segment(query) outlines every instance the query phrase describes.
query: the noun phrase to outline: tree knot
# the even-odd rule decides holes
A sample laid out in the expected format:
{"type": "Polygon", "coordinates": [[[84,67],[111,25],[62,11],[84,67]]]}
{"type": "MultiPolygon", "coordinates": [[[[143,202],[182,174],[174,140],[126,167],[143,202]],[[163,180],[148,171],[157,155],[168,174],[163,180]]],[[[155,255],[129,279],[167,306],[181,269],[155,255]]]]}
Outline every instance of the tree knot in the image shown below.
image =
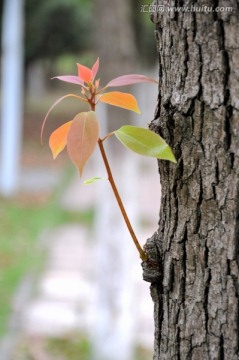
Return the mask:
{"type": "Polygon", "coordinates": [[[161,252],[157,246],[158,234],[156,231],[151,238],[147,239],[146,243],[144,246],[144,250],[148,256],[148,260],[142,262],[143,276],[144,281],[150,282],[150,283],[154,284],[158,283],[162,284],[163,274],[163,267],[162,256],[161,252]]]}

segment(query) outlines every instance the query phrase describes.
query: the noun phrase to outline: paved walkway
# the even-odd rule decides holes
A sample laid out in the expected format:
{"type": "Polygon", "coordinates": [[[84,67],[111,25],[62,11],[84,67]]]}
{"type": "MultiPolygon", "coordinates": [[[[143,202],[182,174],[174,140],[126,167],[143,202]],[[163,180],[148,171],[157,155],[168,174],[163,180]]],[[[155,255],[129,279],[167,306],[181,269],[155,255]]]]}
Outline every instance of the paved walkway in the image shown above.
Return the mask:
{"type": "MultiPolygon", "coordinates": [[[[0,360],[26,360],[12,355],[12,350],[20,337],[26,337],[35,344],[39,355],[35,356],[36,360],[50,359],[34,341],[34,339],[52,336],[60,337],[79,330],[89,335],[96,322],[97,290],[96,277],[98,269],[95,264],[95,258],[91,255],[95,252],[94,235],[92,229],[74,223],[69,223],[53,229],[44,230],[40,237],[39,242],[44,245],[47,256],[47,260],[43,271],[38,278],[31,274],[26,277],[21,284],[13,302],[13,311],[9,326],[9,333],[5,340],[0,346],[0,360]]],[[[126,195],[126,203],[129,197],[134,197],[133,202],[138,208],[136,212],[136,232],[142,244],[157,229],[158,215],[160,200],[160,189],[156,161],[146,157],[140,164],[138,173],[131,181],[132,194],[129,190],[126,195]],[[131,196],[136,187],[139,195],[131,196]]],[[[134,327],[137,334],[137,342],[147,349],[153,349],[153,306],[149,292],[149,285],[142,280],[142,272],[139,258],[135,254],[135,259],[130,265],[130,286],[134,289],[135,295],[134,302],[137,313],[132,312],[128,317],[133,317],[134,327]]],[[[98,185],[97,183],[87,187],[80,185],[81,181],[77,175],[68,186],[59,202],[59,206],[73,211],[84,210],[93,207],[98,196],[97,192],[105,192],[105,188],[108,184],[98,185]]],[[[62,173],[43,168],[37,169],[24,169],[21,180],[21,190],[31,192],[51,191],[58,183],[62,173]]],[[[142,116],[141,121],[144,127],[153,116],[148,114],[148,109],[154,109],[157,96],[157,89],[146,86],[144,92],[142,83],[140,92],[137,97],[140,101],[143,114],[147,114],[146,119],[142,116]]],[[[130,178],[116,172],[116,182],[118,185],[120,179],[119,189],[122,196],[122,186],[130,178]]],[[[86,166],[86,178],[101,174],[90,173],[91,166],[86,166]]],[[[108,273],[109,281],[116,274],[108,273]]],[[[127,243],[127,257],[129,252],[127,243]]]]}
{"type": "MultiPolygon", "coordinates": [[[[42,234],[41,239],[47,246],[47,260],[44,270],[38,280],[29,278],[23,283],[15,300],[13,318],[15,322],[12,327],[19,334],[29,337],[40,336],[44,337],[53,336],[62,336],[73,331],[81,331],[89,334],[94,325],[95,297],[96,288],[94,278],[95,274],[94,261],[92,257],[93,249],[92,230],[81,225],[69,223],[47,231],[42,234]]],[[[139,183],[140,201],[139,222],[144,225],[140,227],[140,239],[146,240],[157,228],[159,199],[159,183],[155,161],[148,159],[140,165],[140,173],[137,177],[139,183]]],[[[153,307],[149,292],[149,285],[142,280],[140,262],[137,258],[137,263],[132,266],[134,286],[136,290],[136,298],[138,310],[137,323],[137,339],[146,349],[153,349],[153,307]]],[[[97,185],[86,186],[80,185],[81,181],[77,175],[72,180],[59,202],[59,206],[75,211],[91,208],[95,203],[97,185]]],[[[1,360],[15,360],[15,358],[2,355],[1,360]]],[[[52,185],[54,183],[51,176],[52,185]]]]}

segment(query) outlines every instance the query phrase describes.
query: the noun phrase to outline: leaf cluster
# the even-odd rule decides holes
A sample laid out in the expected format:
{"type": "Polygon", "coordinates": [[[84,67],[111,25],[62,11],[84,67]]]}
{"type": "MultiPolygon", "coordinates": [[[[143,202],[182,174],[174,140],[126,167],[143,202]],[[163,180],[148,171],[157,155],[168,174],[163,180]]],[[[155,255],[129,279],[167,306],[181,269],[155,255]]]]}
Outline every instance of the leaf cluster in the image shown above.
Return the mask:
{"type": "MultiPolygon", "coordinates": [[[[51,134],[49,142],[54,158],[66,147],[70,158],[82,175],[84,167],[94,151],[97,143],[106,169],[109,181],[127,227],[141,258],[144,261],[148,261],[148,255],[141,246],[135,234],[117,189],[104,148],[103,143],[106,139],[113,135],[127,148],[139,154],[170,161],[175,163],[176,160],[170,147],[160,136],[147,129],[139,127],[126,125],[108,134],[103,138],[99,138],[99,132],[100,124],[96,115],[95,110],[96,106],[100,101],[115,106],[140,113],[136,98],[131,94],[118,91],[105,91],[110,87],[118,87],[145,82],[154,83],[158,83],[154,79],[138,74],[130,74],[117,77],[101,88],[100,85],[100,79],[96,79],[99,68],[99,59],[97,59],[91,69],[81,64],[77,64],[78,71],[78,75],[67,75],[57,76],[56,78],[62,81],[72,83],[80,87],[80,95],[72,94],[67,94],[56,101],[49,110],[44,120],[42,128],[42,132],[48,116],[50,112],[59,102],[68,97],[73,97],[90,105],[90,111],[78,113],[75,117],[58,128],[51,134]]],[[[89,184],[99,179],[99,177],[93,177],[85,182],[89,184]]]]}
{"type": "MultiPolygon", "coordinates": [[[[105,86],[100,89],[100,79],[95,79],[99,69],[99,58],[91,69],[81,64],[77,64],[78,70],[78,75],[64,75],[55,77],[59,80],[75,84],[81,87],[81,95],[71,94],[67,94],[56,101],[49,110],[43,122],[43,129],[48,116],[50,112],[59,102],[67,97],[73,97],[81,101],[88,103],[91,111],[79,113],[71,120],[62,125],[52,133],[49,140],[49,144],[54,158],[67,146],[69,157],[76,166],[82,176],[84,167],[88,160],[91,156],[98,142],[102,143],[109,137],[113,135],[126,147],[138,154],[176,162],[175,158],[170,147],[160,136],[149,130],[139,127],[127,125],[106,135],[102,140],[99,136],[100,126],[95,112],[95,108],[99,101],[139,113],[140,113],[136,98],[132,94],[116,91],[105,92],[107,88],[125,86],[144,82],[157,83],[155,80],[144,75],[136,74],[123,75],[112,80],[105,86]]],[[[93,178],[86,183],[90,183],[99,178],[93,178]]]]}

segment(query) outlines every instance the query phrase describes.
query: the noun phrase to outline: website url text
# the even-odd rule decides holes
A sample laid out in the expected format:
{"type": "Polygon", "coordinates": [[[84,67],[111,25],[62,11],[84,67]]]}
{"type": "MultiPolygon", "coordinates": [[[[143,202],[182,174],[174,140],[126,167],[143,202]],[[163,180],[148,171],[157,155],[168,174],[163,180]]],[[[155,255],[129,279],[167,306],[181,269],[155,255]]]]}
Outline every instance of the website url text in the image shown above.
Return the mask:
{"type": "Polygon", "coordinates": [[[152,5],[141,5],[141,12],[145,12],[154,13],[158,12],[159,13],[164,13],[165,11],[170,12],[186,12],[184,13],[191,12],[205,13],[220,12],[232,12],[234,8],[230,7],[226,7],[221,6],[221,7],[203,6],[188,6],[180,7],[164,5],[156,5],[150,4],[152,5]]]}

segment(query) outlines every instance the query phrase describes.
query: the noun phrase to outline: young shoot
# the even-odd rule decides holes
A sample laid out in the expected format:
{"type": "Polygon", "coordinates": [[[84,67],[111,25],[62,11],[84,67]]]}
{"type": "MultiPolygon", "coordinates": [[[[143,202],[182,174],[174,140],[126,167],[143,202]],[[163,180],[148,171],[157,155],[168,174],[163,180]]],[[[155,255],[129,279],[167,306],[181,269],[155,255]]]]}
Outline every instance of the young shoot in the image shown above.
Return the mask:
{"type": "MultiPolygon", "coordinates": [[[[176,164],[176,160],[170,146],[165,142],[163,138],[148,129],[135,126],[126,125],[106,135],[102,138],[99,137],[99,131],[100,123],[95,113],[95,109],[99,101],[115,106],[139,113],[140,113],[136,98],[132,94],[116,91],[105,92],[109,88],[147,82],[157,84],[157,81],[144,75],[136,74],[123,75],[112,80],[106,85],[100,88],[100,80],[96,78],[99,67],[99,60],[98,58],[91,69],[81,64],[77,64],[78,70],[78,75],[65,75],[55,77],[56,79],[70,83],[77,84],[80,88],[80,95],[70,94],[65,95],[58,99],[49,109],[43,122],[41,133],[42,139],[45,124],[49,114],[57,104],[66,98],[73,97],[89,105],[89,111],[78,113],[72,120],[67,122],[56,129],[50,136],[49,143],[54,159],[67,147],[68,154],[71,160],[78,169],[81,177],[82,176],[85,165],[93,153],[97,144],[98,144],[100,151],[107,173],[110,184],[127,227],[142,260],[147,262],[148,258],[147,253],[143,250],[135,234],[117,189],[106,154],[103,144],[106,139],[113,135],[127,148],[139,154],[170,161],[176,164]]],[[[84,183],[92,183],[100,178],[96,177],[88,180],[84,183]]]]}

